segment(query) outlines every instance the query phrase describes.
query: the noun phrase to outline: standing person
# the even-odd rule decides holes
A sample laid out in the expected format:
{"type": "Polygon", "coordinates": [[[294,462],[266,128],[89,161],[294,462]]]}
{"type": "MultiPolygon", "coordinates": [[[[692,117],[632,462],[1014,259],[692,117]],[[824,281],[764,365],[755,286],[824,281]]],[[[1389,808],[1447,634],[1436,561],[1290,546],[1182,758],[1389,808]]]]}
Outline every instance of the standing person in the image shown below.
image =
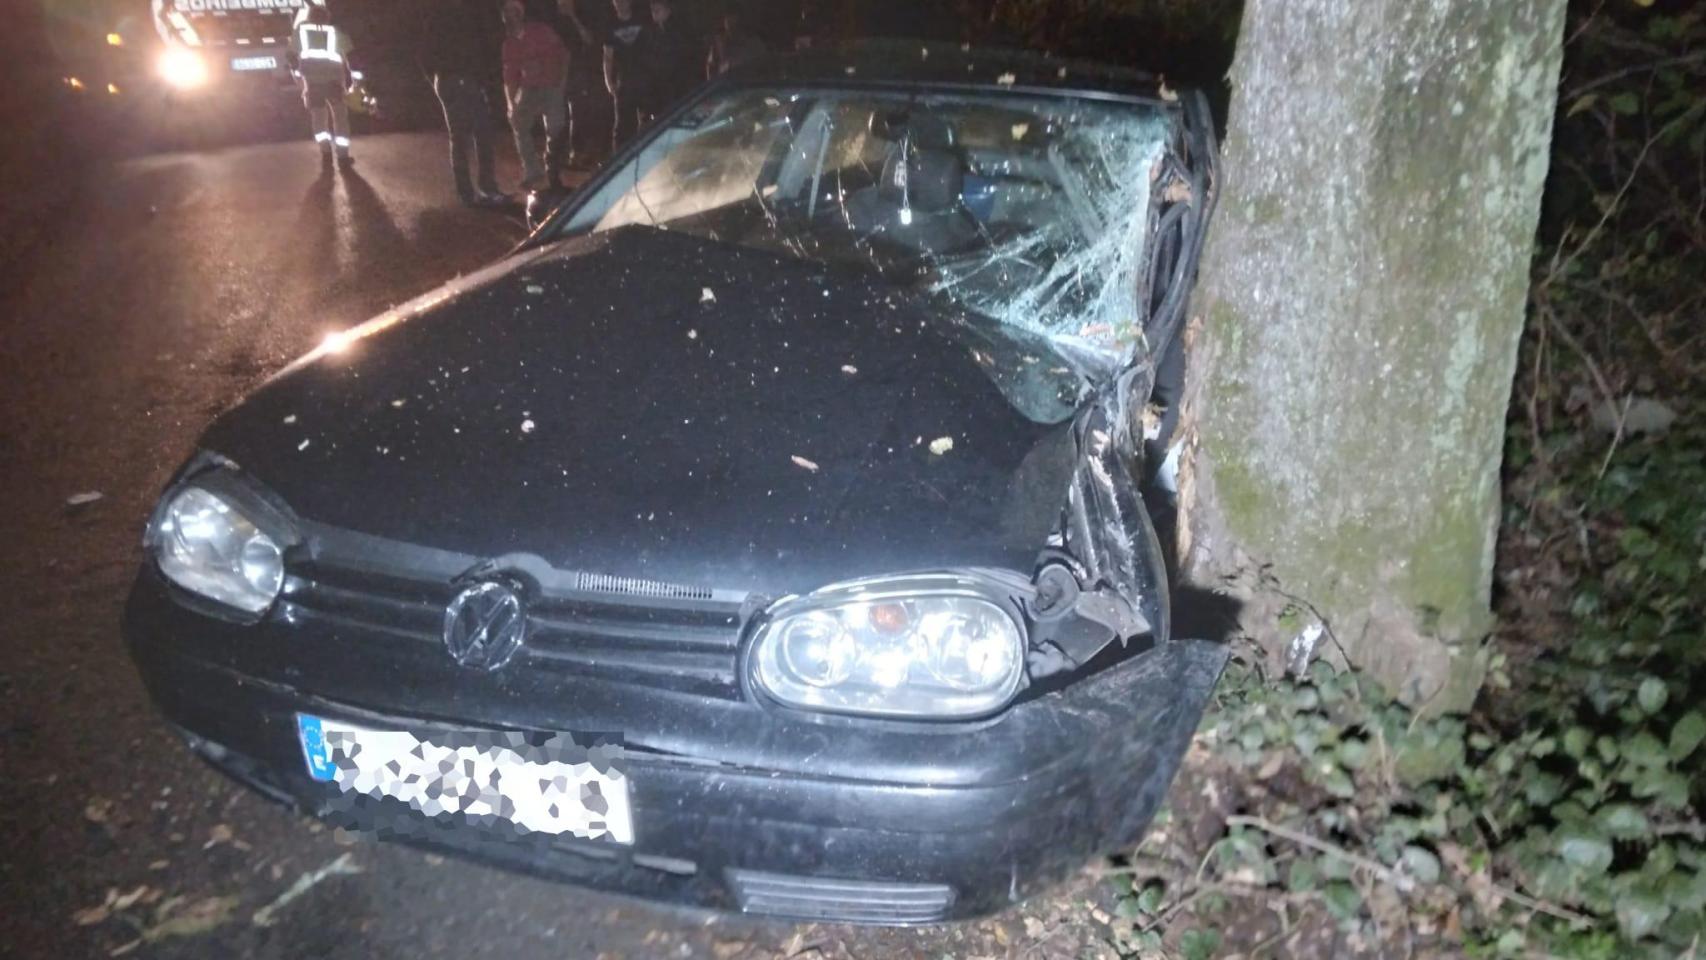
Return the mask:
{"type": "Polygon", "coordinates": [[[696,82],[700,47],[689,33],[689,28],[674,13],[672,0],[649,0],[650,26],[642,35],[638,56],[641,92],[638,102],[641,123],[650,122],[688,92],[696,82]]]}
{"type": "Polygon", "coordinates": [[[712,38],[706,62],[706,76],[712,79],[747,62],[760,58],[767,53],[767,48],[761,39],[746,30],[739,9],[731,6],[723,15],[720,29],[712,38]]]}
{"type": "Polygon", "coordinates": [[[348,35],[332,24],[329,13],[323,5],[310,4],[305,9],[290,38],[289,50],[301,83],[304,105],[308,109],[316,143],[320,146],[323,163],[330,164],[335,156],[341,166],[352,165],[348,109],[345,97],[352,83],[347,62],[351,47],[348,35]]]}
{"type": "Polygon", "coordinates": [[[502,9],[506,33],[502,48],[503,76],[510,119],[523,168],[523,189],[538,190],[554,188],[560,152],[564,147],[562,135],[565,118],[565,85],[569,53],[557,34],[549,25],[527,18],[522,0],[506,0],[502,9]],[[546,161],[543,166],[533,127],[542,122],[546,138],[546,161]]]}
{"type": "Polygon", "coordinates": [[[649,123],[691,90],[698,80],[699,51],[704,49],[689,31],[690,27],[677,17],[675,0],[650,0],[651,23],[640,40],[640,70],[641,76],[640,123],[649,123]]]}
{"type": "Polygon", "coordinates": [[[638,129],[642,78],[638,56],[646,30],[646,23],[635,11],[631,0],[612,0],[612,16],[604,32],[603,67],[605,84],[611,98],[614,114],[612,141],[613,149],[619,149],[638,129]]]}
{"type": "MultiPolygon", "coordinates": [[[[583,147],[586,139],[586,128],[591,121],[587,101],[590,88],[588,82],[588,64],[596,65],[600,59],[591,30],[581,18],[575,0],[546,0],[554,16],[554,26],[569,53],[569,65],[565,82],[566,108],[564,131],[564,146],[560,153],[561,162],[568,167],[584,164],[586,157],[583,147]]],[[[596,79],[592,86],[598,86],[596,79]]]]}
{"type": "Polygon", "coordinates": [[[449,139],[449,161],[458,197],[467,206],[490,206],[506,201],[496,185],[493,140],[496,131],[486,84],[497,74],[497,36],[485,0],[430,0],[425,13],[419,59],[441,104],[449,139]],[[470,146],[477,162],[478,188],[470,172],[470,146]]]}
{"type": "Polygon", "coordinates": [[[583,6],[576,0],[559,0],[559,11],[569,27],[564,38],[571,51],[568,87],[569,114],[568,133],[570,139],[569,164],[573,167],[592,167],[608,153],[612,121],[610,98],[602,77],[602,39],[609,8],[600,0],[593,0],[583,6]]]}

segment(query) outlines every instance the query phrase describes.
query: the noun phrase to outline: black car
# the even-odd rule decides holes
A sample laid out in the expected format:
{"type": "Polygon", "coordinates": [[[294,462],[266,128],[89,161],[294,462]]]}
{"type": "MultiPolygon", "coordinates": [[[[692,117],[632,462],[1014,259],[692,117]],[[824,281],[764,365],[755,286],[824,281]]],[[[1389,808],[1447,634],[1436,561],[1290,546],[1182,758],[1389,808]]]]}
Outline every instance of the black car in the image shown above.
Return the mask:
{"type": "Polygon", "coordinates": [[[777,60],[730,73],[653,126],[501,262],[326,341],[216,420],[153,514],[123,629],[154,701],[197,753],[260,792],[336,822],[612,891],[701,906],[825,919],[914,924],[996,910],[1038,891],[1098,853],[1134,843],[1158,807],[1224,662],[1220,646],[1171,636],[1168,577],[1145,494],[1164,512],[1168,376],[1214,190],[1214,144],[1203,100],[1140,75],[1032,56],[912,44],[777,60]]]}

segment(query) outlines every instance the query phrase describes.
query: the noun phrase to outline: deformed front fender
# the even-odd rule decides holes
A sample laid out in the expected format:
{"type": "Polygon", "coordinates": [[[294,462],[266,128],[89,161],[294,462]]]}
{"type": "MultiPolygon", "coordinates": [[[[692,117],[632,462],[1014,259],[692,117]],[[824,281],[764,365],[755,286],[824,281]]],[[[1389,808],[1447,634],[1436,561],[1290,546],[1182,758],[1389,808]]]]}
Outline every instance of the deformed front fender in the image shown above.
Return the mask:
{"type": "Polygon", "coordinates": [[[1105,396],[1088,405],[1073,424],[1077,456],[1057,531],[1040,559],[1036,579],[1036,596],[1030,609],[1034,622],[1029,668],[1033,679],[1082,666],[1113,642],[1164,641],[1170,636],[1170,617],[1165,561],[1131,467],[1139,453],[1118,428],[1120,409],[1105,396]]]}

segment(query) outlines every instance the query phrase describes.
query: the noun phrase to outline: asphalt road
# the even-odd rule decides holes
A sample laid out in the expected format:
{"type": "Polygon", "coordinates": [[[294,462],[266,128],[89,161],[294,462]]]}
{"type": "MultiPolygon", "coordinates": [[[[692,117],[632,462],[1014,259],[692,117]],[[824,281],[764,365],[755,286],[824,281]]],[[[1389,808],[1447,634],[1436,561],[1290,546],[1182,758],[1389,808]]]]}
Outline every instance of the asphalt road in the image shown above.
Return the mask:
{"type": "Polygon", "coordinates": [[[0,492],[0,613],[0,957],[53,957],[461,958],[873,956],[1079,956],[1088,944],[1063,932],[1076,905],[1070,892],[995,921],[923,932],[861,931],[664,910],[331,831],[235,787],[194,759],[161,725],[120,645],[116,621],[138,561],[142,521],[161,485],[211,416],[322,338],[499,255],[522,236],[517,220],[455,205],[437,135],[396,134],[357,141],[357,168],[326,174],[306,142],[140,158],[92,172],[72,209],[0,276],[0,492]],[[335,862],[360,872],[332,872],[257,918],[307,876],[335,862]],[[102,495],[87,506],[67,503],[83,492],[102,495]]]}

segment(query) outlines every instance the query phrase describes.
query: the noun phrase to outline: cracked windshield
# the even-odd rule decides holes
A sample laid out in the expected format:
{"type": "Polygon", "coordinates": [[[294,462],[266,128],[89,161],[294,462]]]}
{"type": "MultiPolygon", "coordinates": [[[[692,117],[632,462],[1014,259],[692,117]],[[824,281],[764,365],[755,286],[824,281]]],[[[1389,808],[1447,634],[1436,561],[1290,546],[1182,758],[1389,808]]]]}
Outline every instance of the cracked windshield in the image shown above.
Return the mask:
{"type": "Polygon", "coordinates": [[[683,116],[591,199],[565,227],[571,233],[645,224],[821,262],[864,265],[898,284],[945,294],[962,307],[1013,328],[1101,350],[1116,350],[1135,339],[1141,327],[1134,298],[1151,216],[1150,175],[1161,156],[1169,124],[1158,107],[1045,96],[755,90],[710,99],[683,116]]]}

